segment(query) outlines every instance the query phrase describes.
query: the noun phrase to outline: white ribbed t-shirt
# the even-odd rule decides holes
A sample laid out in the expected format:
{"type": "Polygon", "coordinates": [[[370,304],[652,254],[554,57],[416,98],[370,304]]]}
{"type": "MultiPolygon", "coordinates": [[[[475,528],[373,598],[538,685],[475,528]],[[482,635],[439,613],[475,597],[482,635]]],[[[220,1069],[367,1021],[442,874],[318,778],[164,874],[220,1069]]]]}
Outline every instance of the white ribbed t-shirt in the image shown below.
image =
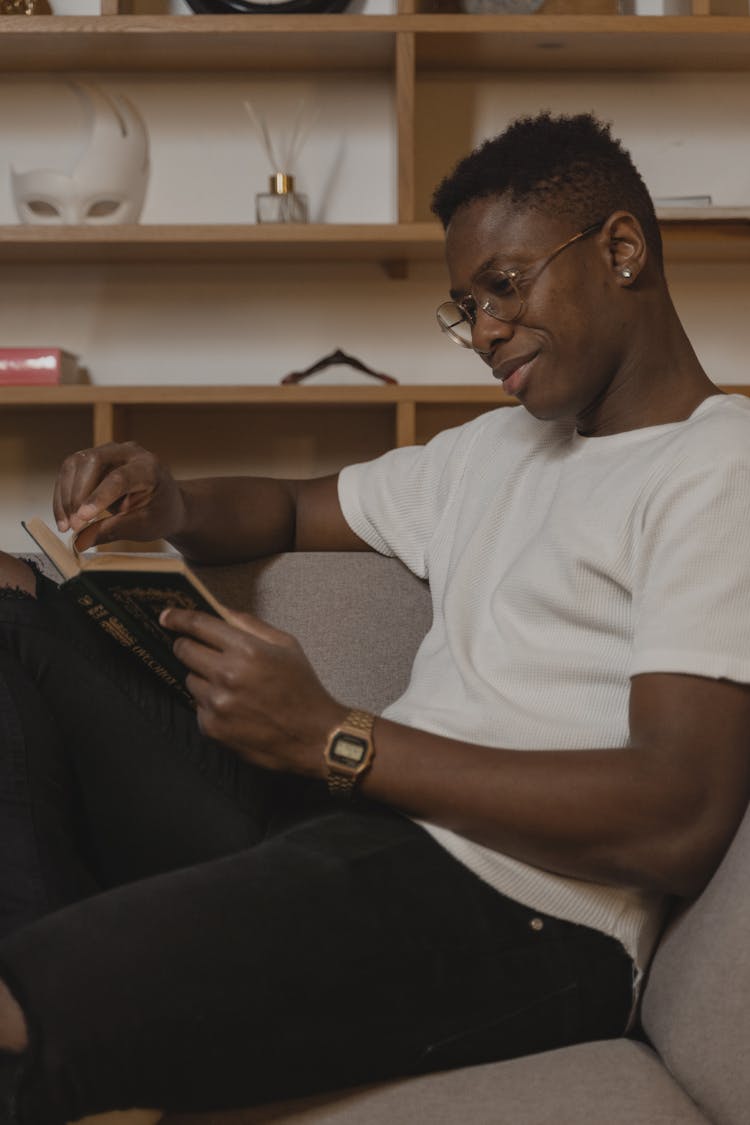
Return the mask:
{"type": "MultiPolygon", "coordinates": [[[[400,558],[414,573],[430,581],[434,622],[418,651],[407,690],[383,714],[406,725],[473,743],[528,751],[621,747],[627,745],[630,676],[647,672],[679,672],[750,682],[750,401],[739,395],[706,398],[688,420],[601,437],[583,438],[567,423],[538,421],[521,408],[495,410],[466,425],[441,433],[425,446],[400,449],[341,471],[339,500],[350,527],[377,552],[400,558]]],[[[641,969],[645,967],[660,926],[662,903],[659,895],[560,876],[484,847],[439,826],[424,825],[441,845],[502,893],[537,910],[600,930],[619,939],[641,969]]]]}

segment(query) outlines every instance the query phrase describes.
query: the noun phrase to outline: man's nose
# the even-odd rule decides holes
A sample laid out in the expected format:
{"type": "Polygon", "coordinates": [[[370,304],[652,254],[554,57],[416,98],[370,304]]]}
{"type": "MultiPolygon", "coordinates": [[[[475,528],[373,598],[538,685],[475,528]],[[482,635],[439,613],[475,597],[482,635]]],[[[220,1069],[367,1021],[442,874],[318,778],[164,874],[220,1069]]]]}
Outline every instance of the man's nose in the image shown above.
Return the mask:
{"type": "Polygon", "coordinates": [[[504,321],[499,320],[481,308],[477,307],[474,324],[472,330],[472,345],[474,350],[482,354],[488,354],[492,349],[494,343],[507,341],[512,338],[515,328],[514,322],[504,321]]]}

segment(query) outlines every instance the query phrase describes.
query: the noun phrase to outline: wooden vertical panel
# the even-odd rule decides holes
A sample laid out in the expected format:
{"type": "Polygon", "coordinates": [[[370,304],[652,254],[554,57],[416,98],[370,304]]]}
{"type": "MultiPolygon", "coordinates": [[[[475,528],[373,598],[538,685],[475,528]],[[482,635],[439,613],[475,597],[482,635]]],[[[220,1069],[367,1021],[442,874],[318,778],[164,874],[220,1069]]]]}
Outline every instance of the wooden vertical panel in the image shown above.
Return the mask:
{"type": "Polygon", "coordinates": [[[396,80],[395,84],[398,162],[398,221],[404,223],[413,222],[415,218],[415,97],[415,34],[411,32],[399,32],[396,36],[396,80]]]}
{"type": "Polygon", "coordinates": [[[416,405],[415,400],[398,402],[396,408],[396,446],[401,447],[416,444],[416,405]]]}
{"type": "Polygon", "coordinates": [[[114,403],[93,403],[93,430],[92,437],[94,445],[101,445],[108,441],[117,441],[116,434],[117,420],[115,412],[116,408],[114,403]]]}
{"type": "Polygon", "coordinates": [[[691,14],[695,16],[703,16],[712,15],[711,0],[692,0],[691,5],[691,14]]]}

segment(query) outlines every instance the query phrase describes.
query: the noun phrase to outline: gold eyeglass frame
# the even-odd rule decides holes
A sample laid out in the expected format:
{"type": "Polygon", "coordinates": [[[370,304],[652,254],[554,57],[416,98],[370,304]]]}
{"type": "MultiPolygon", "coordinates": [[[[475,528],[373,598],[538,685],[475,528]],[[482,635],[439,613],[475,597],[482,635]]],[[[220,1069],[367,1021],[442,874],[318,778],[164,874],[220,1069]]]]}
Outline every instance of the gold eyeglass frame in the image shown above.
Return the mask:
{"type": "Polygon", "coordinates": [[[478,301],[473,292],[460,301],[449,300],[441,303],[436,310],[436,317],[441,330],[455,343],[462,347],[473,349],[472,340],[465,340],[453,330],[459,322],[472,328],[476,325],[476,311],[481,311],[496,320],[505,323],[514,323],[523,316],[527,303],[527,298],[518,287],[522,284],[529,286],[535,281],[552,261],[567,248],[601,229],[605,220],[601,220],[578,232],[563,242],[544,258],[536,260],[524,271],[513,269],[483,270],[474,281],[474,285],[484,276],[491,274],[495,277],[502,276],[509,281],[519,301],[519,307],[513,316],[500,316],[491,306],[491,298],[487,297],[484,301],[478,301]],[[448,316],[448,309],[459,315],[450,322],[442,318],[448,316]],[[473,309],[466,306],[469,301],[473,302],[473,309]]]}

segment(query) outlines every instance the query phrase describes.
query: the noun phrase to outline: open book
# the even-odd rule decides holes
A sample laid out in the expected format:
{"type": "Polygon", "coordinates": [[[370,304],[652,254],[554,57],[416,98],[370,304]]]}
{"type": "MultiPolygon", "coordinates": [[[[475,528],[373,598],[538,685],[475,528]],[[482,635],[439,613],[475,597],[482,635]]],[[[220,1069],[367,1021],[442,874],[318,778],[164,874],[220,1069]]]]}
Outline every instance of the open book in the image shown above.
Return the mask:
{"type": "Polygon", "coordinates": [[[59,588],[92,620],[192,706],[192,698],[185,686],[187,670],[172,652],[173,635],[159,624],[159,614],[168,607],[196,609],[231,620],[230,613],[180,558],[166,555],[102,553],[80,554],[69,547],[39,518],[31,518],[22,525],[63,578],[59,588]]]}

